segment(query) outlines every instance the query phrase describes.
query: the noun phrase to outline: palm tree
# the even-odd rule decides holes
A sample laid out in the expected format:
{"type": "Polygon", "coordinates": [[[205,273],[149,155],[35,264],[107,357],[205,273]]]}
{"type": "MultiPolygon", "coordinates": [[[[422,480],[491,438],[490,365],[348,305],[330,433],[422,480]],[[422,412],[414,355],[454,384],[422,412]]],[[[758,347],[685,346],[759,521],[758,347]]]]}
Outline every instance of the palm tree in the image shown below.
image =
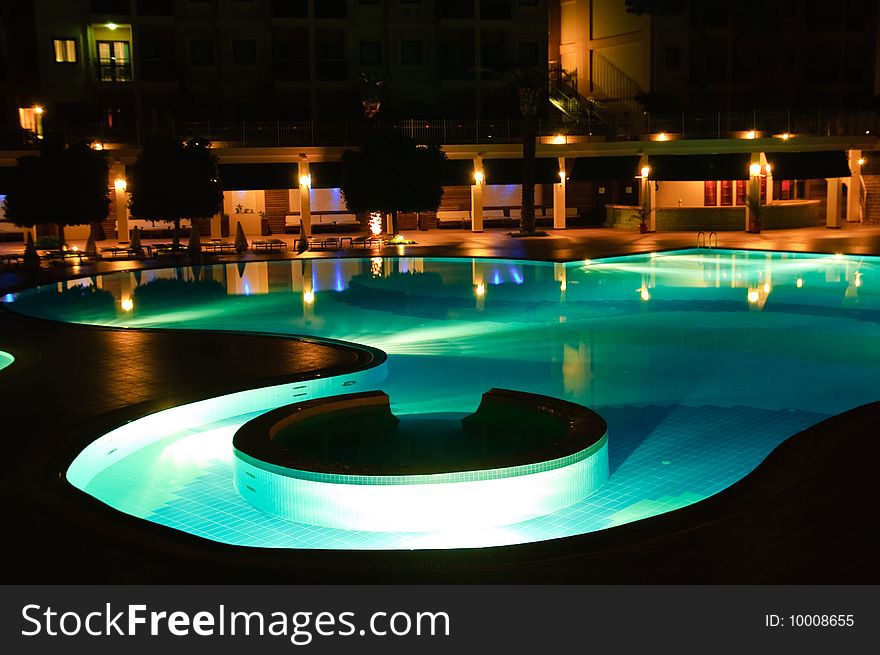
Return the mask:
{"type": "Polygon", "coordinates": [[[522,234],[535,234],[535,207],[534,203],[537,120],[543,88],[543,80],[537,68],[513,71],[519,102],[519,108],[523,121],[522,140],[522,178],[521,223],[520,229],[522,234]]]}

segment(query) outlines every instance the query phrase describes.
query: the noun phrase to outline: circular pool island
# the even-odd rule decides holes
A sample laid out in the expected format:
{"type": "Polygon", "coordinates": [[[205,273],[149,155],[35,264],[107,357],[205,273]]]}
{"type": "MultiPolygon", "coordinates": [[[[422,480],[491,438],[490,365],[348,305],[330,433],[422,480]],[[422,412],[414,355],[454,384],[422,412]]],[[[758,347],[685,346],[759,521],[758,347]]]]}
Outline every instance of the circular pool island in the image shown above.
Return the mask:
{"type": "Polygon", "coordinates": [[[581,405],[541,395],[493,388],[484,394],[477,412],[466,416],[447,413],[394,416],[386,393],[377,391],[329,397],[283,406],[249,421],[238,430],[233,438],[235,483],[240,495],[263,512],[288,520],[320,526],[362,531],[422,532],[502,526],[549,514],[587,497],[608,479],[607,426],[601,416],[581,405]]]}

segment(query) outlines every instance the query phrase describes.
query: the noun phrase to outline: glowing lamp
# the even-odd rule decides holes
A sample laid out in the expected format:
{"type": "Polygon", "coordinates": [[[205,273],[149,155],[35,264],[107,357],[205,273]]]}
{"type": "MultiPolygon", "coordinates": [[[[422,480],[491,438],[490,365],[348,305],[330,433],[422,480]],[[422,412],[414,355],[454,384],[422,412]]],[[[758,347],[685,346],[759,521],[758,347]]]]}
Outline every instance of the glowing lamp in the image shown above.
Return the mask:
{"type": "Polygon", "coordinates": [[[553,138],[552,143],[555,144],[564,144],[566,143],[566,139],[565,135],[561,134],[556,134],[553,138]]]}
{"type": "Polygon", "coordinates": [[[641,177],[647,179],[649,176],[651,170],[649,166],[644,166],[640,169],[641,177]]]}
{"type": "Polygon", "coordinates": [[[566,180],[566,171],[564,170],[560,170],[559,173],[560,181],[563,182],[566,180]]]}
{"type": "Polygon", "coordinates": [[[111,22],[106,25],[106,28],[111,31],[115,31],[118,27],[118,25],[114,23],[111,22]]]}
{"type": "Polygon", "coordinates": [[[486,292],[486,288],[484,283],[478,283],[475,289],[475,292],[476,296],[480,297],[484,296],[486,292]]]}
{"type": "Polygon", "coordinates": [[[310,187],[312,182],[311,177],[310,175],[300,175],[299,180],[300,186],[306,187],[310,187]]]}
{"type": "Polygon", "coordinates": [[[315,297],[313,291],[305,291],[303,294],[303,302],[310,305],[314,303],[315,297]]]}
{"type": "Polygon", "coordinates": [[[856,161],[859,166],[863,166],[865,164],[866,160],[865,158],[860,158],[856,161]]]}
{"type": "Polygon", "coordinates": [[[759,298],[759,292],[755,289],[749,289],[747,296],[748,302],[753,304],[758,302],[759,298]]]}
{"type": "Polygon", "coordinates": [[[659,141],[667,141],[669,137],[668,136],[664,131],[656,135],[656,140],[659,141]]]}
{"type": "Polygon", "coordinates": [[[123,298],[121,301],[121,307],[123,311],[128,312],[132,311],[133,307],[133,300],[130,298],[123,298]]]}
{"type": "Polygon", "coordinates": [[[761,174],[762,170],[760,163],[752,163],[749,168],[749,172],[751,176],[758,176],[761,174]]]}
{"type": "Polygon", "coordinates": [[[755,139],[756,137],[756,131],[754,130],[749,130],[744,135],[746,139],[755,139]]]}
{"type": "Polygon", "coordinates": [[[474,174],[474,179],[476,184],[483,184],[484,180],[484,175],[483,171],[475,171],[474,174]]]}
{"type": "Polygon", "coordinates": [[[44,113],[44,109],[42,106],[36,105],[33,108],[34,113],[38,115],[42,115],[44,113]]]}
{"type": "Polygon", "coordinates": [[[127,181],[123,178],[117,178],[114,182],[114,186],[117,191],[124,192],[127,188],[127,181]]]}
{"type": "Polygon", "coordinates": [[[768,163],[768,164],[765,165],[764,170],[767,175],[771,175],[770,174],[772,170],[772,165],[768,163]]]}

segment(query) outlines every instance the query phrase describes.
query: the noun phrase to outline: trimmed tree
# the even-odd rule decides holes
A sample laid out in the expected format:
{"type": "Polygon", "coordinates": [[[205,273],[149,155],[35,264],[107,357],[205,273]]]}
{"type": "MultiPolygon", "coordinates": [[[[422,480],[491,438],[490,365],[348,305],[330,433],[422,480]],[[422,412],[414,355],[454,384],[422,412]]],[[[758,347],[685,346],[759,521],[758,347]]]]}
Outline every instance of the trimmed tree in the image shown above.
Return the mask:
{"type": "Polygon", "coordinates": [[[198,139],[191,139],[185,142],[170,140],[155,140],[146,145],[138,157],[130,172],[129,189],[131,193],[130,211],[134,218],[165,221],[173,224],[173,242],[176,249],[180,246],[180,219],[202,219],[211,217],[221,211],[223,196],[219,178],[217,158],[210,151],[209,142],[198,139]]]}
{"type": "Polygon", "coordinates": [[[19,159],[15,172],[12,186],[6,198],[5,209],[8,220],[21,227],[33,227],[38,224],[52,224],[56,227],[59,247],[65,246],[64,228],[68,226],[85,225],[103,221],[109,213],[108,180],[108,165],[103,155],[84,144],[77,144],[66,147],[61,144],[50,144],[37,156],[26,156],[19,159]]]}
{"type": "Polygon", "coordinates": [[[348,211],[355,213],[378,211],[391,215],[393,234],[398,232],[398,213],[403,212],[437,211],[443,194],[442,179],[445,154],[437,145],[426,146],[419,145],[411,138],[393,130],[377,130],[368,134],[360,149],[343,152],[342,189],[348,211]]]}
{"type": "Polygon", "coordinates": [[[514,76],[519,103],[519,108],[523,121],[522,140],[522,184],[521,207],[521,233],[528,235],[535,234],[536,230],[534,197],[535,193],[535,170],[537,127],[537,121],[544,83],[538,69],[516,70],[514,76]]]}

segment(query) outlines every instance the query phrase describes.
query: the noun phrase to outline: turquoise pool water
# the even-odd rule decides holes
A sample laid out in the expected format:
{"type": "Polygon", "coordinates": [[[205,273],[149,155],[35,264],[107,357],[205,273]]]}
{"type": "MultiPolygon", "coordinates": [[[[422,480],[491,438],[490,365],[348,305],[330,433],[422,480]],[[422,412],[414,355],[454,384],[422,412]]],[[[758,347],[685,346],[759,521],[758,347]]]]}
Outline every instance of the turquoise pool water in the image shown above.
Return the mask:
{"type": "Polygon", "coordinates": [[[12,364],[15,358],[10,354],[4,351],[0,351],[0,371],[12,364]]]}
{"type": "Polygon", "coordinates": [[[115,274],[44,287],[8,298],[17,311],[59,320],[123,327],[214,329],[322,336],[375,346],[388,353],[387,377],[368,383],[389,393],[395,414],[474,411],[483,392],[494,386],[547,394],[578,402],[598,411],[608,421],[610,472],[608,483],[587,499],[551,515],[500,528],[438,533],[351,532],[285,522],[263,515],[240,498],[232,487],[231,437],[236,428],[259,411],[243,404],[219,413],[202,412],[196,422],[164,421],[107,467],[82,455],[78,465],[91,467],[88,476],[67,476],[94,497],[124,512],[221,542],[255,546],[302,548],[403,548],[480,546],[541,540],[599,530],[685,506],[719,492],[744,476],[784,439],[832,414],[877,399],[876,372],[880,357],[880,258],[714,251],[690,251],[561,264],[500,260],[398,259],[316,260],[221,265],[115,274]]]}

